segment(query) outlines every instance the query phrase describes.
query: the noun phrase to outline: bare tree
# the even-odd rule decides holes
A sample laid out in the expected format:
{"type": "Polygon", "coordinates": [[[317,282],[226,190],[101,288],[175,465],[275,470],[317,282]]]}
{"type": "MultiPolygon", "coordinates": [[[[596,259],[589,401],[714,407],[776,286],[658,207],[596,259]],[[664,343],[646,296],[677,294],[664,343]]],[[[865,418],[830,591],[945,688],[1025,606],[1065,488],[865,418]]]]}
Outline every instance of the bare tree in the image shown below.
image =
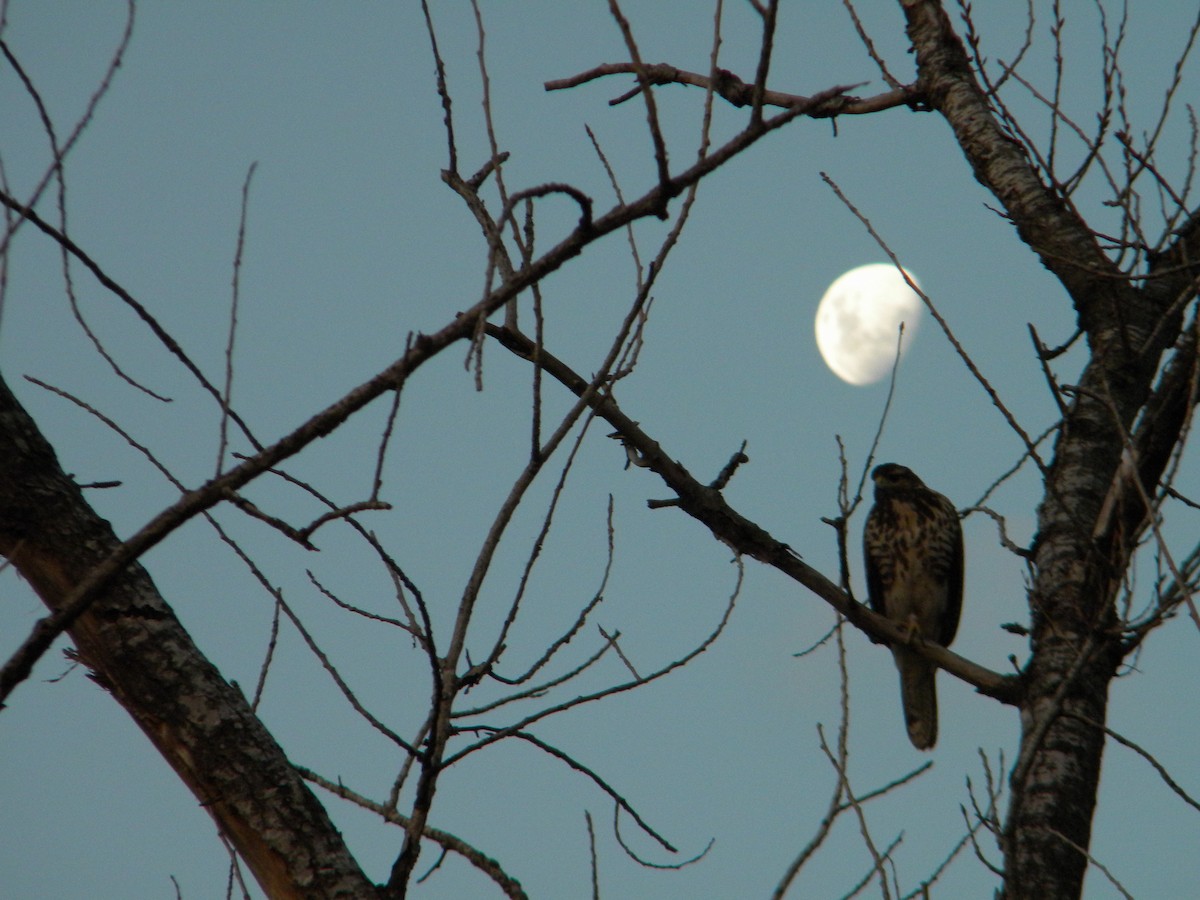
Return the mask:
{"type": "MultiPolygon", "coordinates": [[[[1126,889],[1089,851],[1102,757],[1110,738],[1146,752],[1108,726],[1111,683],[1158,628],[1200,626],[1192,599],[1200,572],[1200,545],[1167,543],[1168,518],[1195,511],[1198,501],[1178,488],[1199,385],[1196,306],[1200,221],[1190,199],[1197,145],[1193,115],[1190,154],[1160,153],[1200,23],[1191,21],[1162,103],[1146,123],[1125,106],[1121,60],[1126,21],[1099,5],[1102,105],[1082,112],[1065,106],[1065,14],[1053,3],[1042,25],[1030,5],[1024,43],[1009,60],[989,60],[969,4],[961,6],[959,26],[935,0],[900,0],[913,59],[887,60],[851,2],[845,8],[886,88],[864,95],[860,85],[826,84],[808,95],[774,89],[779,2],[749,2],[758,29],[756,66],[741,77],[722,66],[724,4],[717,2],[708,68],[700,73],[644,59],[636,26],[613,0],[608,8],[627,57],[545,84],[552,93],[619,76],[634,79],[613,102],[643,105],[651,162],[649,183],[634,189],[590,136],[616,199],[605,202],[562,180],[518,187],[491,100],[484,15],[474,4],[485,146],[467,145],[433,10],[423,7],[446,140],[442,179],[479,226],[484,290],[428,332],[410,332],[395,360],[277,440],[263,440],[232,399],[240,276],[254,168],[247,172],[235,261],[225,372],[212,379],[142,301],[70,235],[64,164],[123,61],[134,16],[88,109],[67,134],[53,121],[17,47],[4,46],[5,58],[42,120],[51,160],[34,185],[3,185],[5,266],[19,232],[34,228],[61,250],[65,289],[83,330],[74,284],[84,271],[137,316],[219,411],[217,474],[192,487],[122,424],[67,391],[46,385],[127,441],[171,482],[178,498],[124,539],[94,509],[78,485],[10,387],[0,382],[0,551],[50,609],[0,669],[0,702],[17,690],[57,637],[68,634],[79,662],[121,704],[216,822],[219,832],[269,897],[405,896],[431,852],[461,856],[512,898],[525,895],[510,862],[431,824],[438,793],[459,763],[503,743],[528,745],[571,768],[665,851],[677,850],[599,769],[536,733],[534,725],[671,676],[719,639],[741,590],[744,559],[774,569],[837,612],[832,639],[842,677],[839,737],[820,744],[834,774],[834,791],[818,828],[778,879],[782,897],[841,816],[856,818],[872,864],[863,881],[903,895],[891,863],[895,847],[873,837],[862,806],[924,770],[864,790],[850,783],[845,645],[852,627],[881,645],[912,638],[855,600],[850,574],[856,512],[871,457],[841,466],[838,573],[823,573],[724,494],[748,458],[742,445],[719,471],[700,474],[616,398],[617,385],[636,374],[656,289],[706,179],[779,131],[887,112],[943,119],[965,162],[1024,244],[1063,286],[1078,323],[1077,333],[1057,349],[1028,327],[1056,415],[1036,428],[1021,422],[927,295],[922,297],[964,364],[1025,450],[971,508],[995,518],[1001,540],[1028,575],[1028,656],[1013,674],[1000,673],[926,641],[914,649],[995,702],[996,715],[1019,712],[1020,748],[1006,779],[983,757],[986,777],[946,863],[973,847],[1011,898],[1079,898],[1089,864],[1126,889]],[[591,630],[614,564],[612,506],[606,514],[600,574],[563,627],[529,660],[512,652],[513,634],[529,620],[528,591],[579,453],[607,435],[619,441],[629,466],[653,473],[668,496],[650,503],[698,520],[738,563],[726,606],[689,650],[645,665],[626,656],[618,633],[591,630]],[[413,377],[452,350],[461,354],[481,391],[496,351],[528,372],[521,461],[475,551],[451,613],[432,600],[372,519],[393,511],[389,463],[406,431],[401,401],[421,389],[413,377]],[[401,690],[426,698],[419,721],[399,725],[369,700],[261,560],[236,534],[243,519],[266,526],[306,552],[340,528],[392,586],[394,609],[373,612],[309,569],[310,589],[344,614],[390,632],[425,668],[401,690]],[[259,583],[274,608],[275,624],[255,690],[248,695],[207,660],[138,560],[195,518],[205,520],[259,583]],[[293,762],[256,713],[272,670],[277,629],[284,620],[299,634],[354,714],[399,758],[390,789],[375,795],[293,762]],[[629,242],[636,282],[599,358],[570,358],[555,347],[549,277],[622,238],[629,242]],[[357,462],[371,472],[370,489],[349,500],[293,469],[321,440],[382,405],[383,426],[357,462]],[[371,883],[312,787],[378,815],[402,832],[385,883],[371,883]],[[1022,466],[1036,468],[1042,489],[1033,542],[1018,547],[987,498],[1022,466]],[[498,616],[480,616],[481,599],[516,516],[539,510],[513,589],[498,616]],[[684,85],[703,93],[694,146],[672,145],[663,111],[680,96],[663,85],[684,85]],[[1022,69],[1028,53],[1048,41],[1056,61],[1051,84],[1036,84],[1022,69]],[[304,513],[272,512],[275,482],[304,513]],[[718,106],[741,110],[728,135],[713,125],[718,106]],[[649,250],[638,223],[667,220],[649,250]],[[1016,111],[1031,99],[1043,108],[1045,126],[1016,111]],[[596,680],[601,662],[619,661],[622,678],[596,680]],[[1001,861],[988,863],[987,832],[994,837],[1001,861]]],[[[826,181],[897,263],[867,204],[826,181]]],[[[92,337],[115,374],[147,393],[102,341],[92,337]]],[[[600,893],[591,816],[593,892],[600,893]]],[[[1197,804],[1154,762],[1184,803],[1197,804]]]]}

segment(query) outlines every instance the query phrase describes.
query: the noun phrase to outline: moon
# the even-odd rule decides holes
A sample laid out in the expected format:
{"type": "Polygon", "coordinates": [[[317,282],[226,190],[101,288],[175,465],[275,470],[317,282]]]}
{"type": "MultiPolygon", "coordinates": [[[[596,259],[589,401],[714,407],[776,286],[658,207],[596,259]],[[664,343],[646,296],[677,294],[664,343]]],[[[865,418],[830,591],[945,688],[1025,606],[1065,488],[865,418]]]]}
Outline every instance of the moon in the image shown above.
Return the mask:
{"type": "MultiPolygon", "coordinates": [[[[819,351],[829,368],[846,383],[859,386],[875,383],[890,372],[896,359],[898,331],[902,321],[904,325],[899,351],[902,358],[914,338],[920,322],[922,307],[920,297],[907,283],[893,264],[877,263],[855,268],[838,277],[829,287],[820,301],[815,319],[815,335],[819,351]]],[[[918,283],[912,273],[904,270],[914,284],[918,283]]]]}

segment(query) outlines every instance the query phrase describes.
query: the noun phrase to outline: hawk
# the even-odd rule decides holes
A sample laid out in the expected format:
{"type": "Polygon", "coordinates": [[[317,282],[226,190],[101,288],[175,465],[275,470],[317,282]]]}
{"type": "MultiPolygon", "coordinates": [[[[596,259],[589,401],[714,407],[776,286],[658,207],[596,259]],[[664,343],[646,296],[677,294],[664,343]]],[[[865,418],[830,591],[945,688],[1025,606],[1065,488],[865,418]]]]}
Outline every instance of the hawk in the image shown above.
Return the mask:
{"type": "Polygon", "coordinates": [[[909,468],[891,462],[874,468],[875,502],[866,521],[863,538],[866,575],[870,605],[877,612],[891,619],[909,634],[911,645],[891,647],[900,676],[902,703],[910,742],[918,749],[932,749],[937,739],[936,666],[910,648],[913,641],[928,640],[947,647],[954,638],[960,617],[963,585],[963,539],[957,511],[949,499],[927,487],[909,468]]]}

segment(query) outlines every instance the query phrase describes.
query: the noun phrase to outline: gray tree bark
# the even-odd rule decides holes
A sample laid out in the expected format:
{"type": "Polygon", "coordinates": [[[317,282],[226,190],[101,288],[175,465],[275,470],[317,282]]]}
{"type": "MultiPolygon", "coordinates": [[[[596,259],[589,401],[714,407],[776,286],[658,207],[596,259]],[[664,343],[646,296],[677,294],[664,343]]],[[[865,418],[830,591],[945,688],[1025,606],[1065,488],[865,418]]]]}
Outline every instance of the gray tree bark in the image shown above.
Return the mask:
{"type": "MultiPolygon", "coordinates": [[[[196,797],[272,898],[375,898],[378,892],[356,863],[327,814],[235,686],[227,682],[196,647],[143,568],[135,562],[67,630],[79,657],[91,674],[131,716],[196,797]]],[[[76,585],[120,545],[109,523],[94,513],[79,487],[61,468],[53,450],[6,384],[0,378],[0,554],[9,559],[52,611],[58,609],[76,585]]]]}
{"type": "MultiPolygon", "coordinates": [[[[900,0],[917,61],[917,85],[889,94],[888,104],[910,96],[945,119],[978,180],[997,198],[1022,239],[1058,279],[1073,306],[1090,354],[1076,385],[1062,387],[1066,405],[1050,457],[1040,461],[1044,480],[1030,589],[1031,658],[1020,678],[1002,678],[936,647],[921,653],[1020,711],[1021,738],[1002,836],[1005,898],[1079,898],[1082,894],[1104,746],[1109,689],[1120,664],[1146,634],[1121,621],[1114,603],[1139,541],[1150,523],[1150,505],[1197,399],[1197,321],[1181,315],[1200,279],[1200,217],[1194,213],[1133,280],[1115,264],[1071,201],[997,115],[946,12],[937,0],[900,0]]],[[[134,562],[74,622],[68,630],[83,663],[134,719],[211,815],[271,897],[377,897],[379,892],[362,873],[324,810],[237,690],[198,651],[141,566],[134,562]]],[[[0,380],[0,554],[11,561],[52,610],[60,609],[80,583],[122,545],[110,526],[95,513],[11,391],[0,380]]],[[[898,636],[793,553],[726,504],[718,489],[700,484],[604,396],[537,347],[540,367],[589,401],[647,466],[677,493],[679,508],[702,522],[726,545],[785,572],[820,596],[869,634],[894,643],[898,636]]],[[[462,317],[433,336],[419,336],[403,359],[343,401],[354,409],[403,380],[422,360],[475,331],[475,323],[578,253],[594,238],[664,208],[671,198],[762,136],[753,129],[638,200],[593,221],[588,207],[579,228],[555,250],[523,269],[462,317]]],[[[342,422],[332,407],[275,454],[276,460],[342,422]]],[[[535,355],[531,342],[514,332],[489,326],[488,333],[527,360],[535,355]]],[[[810,102],[813,114],[836,115],[844,99],[840,88],[810,102]]],[[[403,859],[392,893],[404,894],[416,843],[403,859]]],[[[805,111],[797,105],[771,129],[805,111]]]]}
{"type": "Polygon", "coordinates": [[[977,178],[1002,203],[1022,239],[1058,278],[1073,304],[1091,355],[1077,385],[1063,390],[1072,399],[1059,428],[1052,458],[1046,464],[1033,556],[1035,574],[1029,600],[1032,621],[1031,658],[1023,676],[1020,752],[1010,780],[1010,802],[1002,842],[1005,859],[1004,896],[1010,900],[1055,900],[1081,897],[1104,747],[1108,692],[1117,667],[1132,645],[1116,614],[1115,599],[1138,539],[1149,524],[1143,492],[1152,497],[1181,433],[1196,371],[1195,321],[1184,330],[1180,302],[1195,293],[1200,235],[1195,214],[1161,257],[1150,257],[1144,287],[1137,287],[1105,254],[1096,235],[1061,191],[1046,183],[1022,145],[1003,127],[973,72],[966,52],[940,3],[931,0],[902,0],[909,36],[916,51],[921,94],[946,119],[977,178]],[[1172,352],[1156,383],[1165,351],[1172,352]]]}

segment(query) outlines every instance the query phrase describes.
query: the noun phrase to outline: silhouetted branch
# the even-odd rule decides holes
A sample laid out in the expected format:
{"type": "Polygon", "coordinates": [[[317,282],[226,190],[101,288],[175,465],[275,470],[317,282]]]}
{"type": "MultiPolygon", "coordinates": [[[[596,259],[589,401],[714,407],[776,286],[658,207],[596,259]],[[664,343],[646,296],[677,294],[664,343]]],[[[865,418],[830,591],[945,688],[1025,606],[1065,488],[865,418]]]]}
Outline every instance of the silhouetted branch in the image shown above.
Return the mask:
{"type": "MultiPolygon", "coordinates": [[[[885,643],[903,643],[909,639],[898,625],[853,600],[821,573],[804,563],[792,549],[731,508],[721,493],[699,482],[619,408],[611,395],[595,395],[590,401],[598,414],[617,430],[626,446],[631,446],[650,469],[677,493],[679,508],[708,527],[718,539],[739,553],[778,569],[817,595],[864,632],[885,643]]],[[[987,695],[1006,703],[1019,703],[1020,687],[1017,677],[1000,675],[935,644],[923,642],[916,649],[923,655],[987,695]]],[[[545,371],[578,396],[585,392],[589,383],[547,350],[541,352],[539,361],[545,371]]],[[[529,338],[489,325],[489,333],[518,356],[527,357],[533,352],[529,338]]]]}
{"type": "MultiPolygon", "coordinates": [[[[421,834],[444,848],[460,855],[497,884],[504,892],[506,896],[515,900],[524,900],[527,896],[519,883],[505,872],[498,862],[455,836],[439,829],[426,825],[421,834]]],[[[385,820],[404,828],[409,825],[409,818],[381,804],[375,802],[346,786],[340,781],[334,782],[303,766],[294,766],[302,777],[338,797],[348,801],[379,816],[385,820]]]]}
{"type": "MultiPolygon", "coordinates": [[[[822,118],[843,115],[863,115],[919,102],[919,93],[911,86],[900,87],[864,99],[845,94],[857,85],[836,88],[832,96],[826,91],[816,95],[791,94],[772,90],[762,90],[762,105],[790,109],[806,108],[809,117],[822,118]]],[[[665,63],[643,65],[643,84],[657,85],[678,84],[695,86],[710,90],[735,107],[750,106],[754,101],[754,85],[744,82],[729,70],[719,69],[715,78],[683,70],[665,63]]],[[[638,69],[632,62],[600,65],[571,77],[548,81],[544,85],[546,91],[566,90],[605,77],[622,74],[638,74],[638,69]]],[[[642,92],[640,87],[610,102],[614,106],[642,92]]]]}

